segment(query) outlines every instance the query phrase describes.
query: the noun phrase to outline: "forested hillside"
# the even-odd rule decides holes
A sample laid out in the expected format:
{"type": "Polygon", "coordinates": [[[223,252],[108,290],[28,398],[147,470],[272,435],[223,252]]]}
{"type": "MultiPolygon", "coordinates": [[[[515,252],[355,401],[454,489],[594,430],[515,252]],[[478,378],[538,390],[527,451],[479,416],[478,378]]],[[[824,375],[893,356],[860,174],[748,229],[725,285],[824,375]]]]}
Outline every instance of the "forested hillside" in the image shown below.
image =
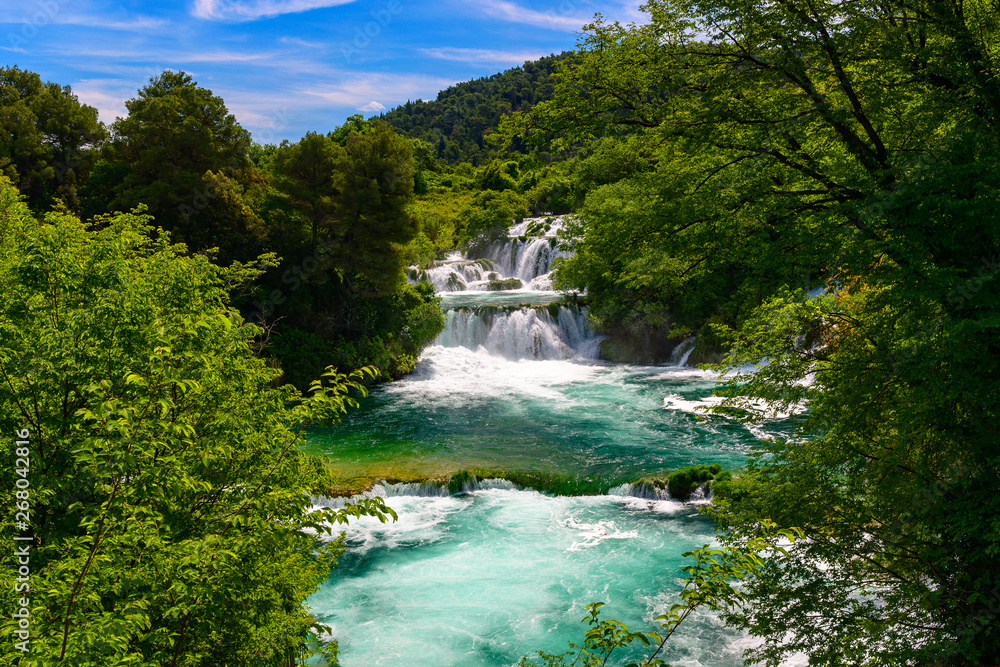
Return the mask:
{"type": "Polygon", "coordinates": [[[458,84],[440,92],[435,100],[409,102],[379,116],[405,135],[426,141],[431,145],[436,156],[452,162],[465,161],[477,166],[497,152],[484,138],[496,131],[501,119],[512,112],[528,110],[536,103],[553,98],[555,84],[554,73],[557,64],[572,56],[565,53],[558,55],[552,55],[494,75],[458,84]]]}

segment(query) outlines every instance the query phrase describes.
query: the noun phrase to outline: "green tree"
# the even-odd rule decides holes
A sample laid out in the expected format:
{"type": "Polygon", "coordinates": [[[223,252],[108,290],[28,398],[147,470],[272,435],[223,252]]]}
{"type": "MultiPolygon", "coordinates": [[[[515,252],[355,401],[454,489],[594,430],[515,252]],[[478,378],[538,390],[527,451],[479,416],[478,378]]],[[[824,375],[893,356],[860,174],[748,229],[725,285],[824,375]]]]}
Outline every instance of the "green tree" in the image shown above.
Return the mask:
{"type": "Polygon", "coordinates": [[[220,98],[200,86],[187,73],[165,71],[140,90],[138,97],[125,102],[130,115],[112,124],[112,138],[104,154],[107,172],[118,180],[104,206],[104,211],[130,209],[140,204],[146,205],[159,224],[194,249],[204,249],[227,241],[226,228],[243,223],[240,234],[253,234],[256,223],[248,225],[239,214],[235,220],[221,220],[209,211],[218,194],[204,179],[207,171],[238,181],[245,188],[252,179],[248,154],[251,143],[250,133],[241,127],[220,98]]]}
{"type": "Polygon", "coordinates": [[[395,285],[401,274],[401,247],[412,239],[418,231],[416,219],[408,213],[407,206],[412,201],[414,166],[410,143],[395,133],[391,127],[381,122],[371,122],[371,131],[352,134],[346,138],[346,157],[342,171],[342,187],[335,201],[337,226],[338,257],[345,275],[362,274],[374,285],[395,285]]]}
{"type": "MultiPolygon", "coordinates": [[[[666,295],[667,317],[682,318],[692,309],[708,324],[739,331],[724,369],[758,365],[755,373],[739,373],[727,389],[729,414],[754,415],[760,399],[780,408],[810,402],[798,440],[765,442],[747,473],[720,498],[716,515],[734,545],[748,538],[761,518],[806,530],[782,564],[764,568],[747,582],[748,606],[726,618],[765,641],[749,657],[775,665],[794,651],[806,652],[813,664],[994,665],[1000,658],[1000,636],[995,622],[1000,586],[994,559],[1000,545],[997,494],[1000,453],[997,437],[1000,298],[993,287],[1000,230],[1000,120],[996,8],[988,3],[894,2],[861,5],[826,2],[750,3],[710,0],[679,4],[654,0],[645,5],[651,20],[643,25],[593,24],[576,66],[565,68],[557,99],[513,120],[510,127],[525,136],[578,142],[637,128],[656,156],[655,168],[592,191],[582,213],[582,241],[563,278],[587,287],[598,308],[620,295],[666,295]],[[824,297],[806,294],[810,281],[825,288],[824,297]]],[[[650,302],[634,297],[616,317],[624,319],[650,302]]]]}
{"type": "Polygon", "coordinates": [[[81,104],[68,86],[61,87],[53,82],[43,83],[39,75],[16,67],[0,67],[0,171],[8,176],[28,198],[29,205],[36,211],[47,210],[57,197],[73,211],[79,208],[78,185],[85,181],[93,161],[94,149],[105,137],[106,131],[99,121],[96,109],[81,104]]]}
{"type": "Polygon", "coordinates": [[[474,240],[478,237],[491,238],[504,234],[513,222],[521,219],[528,215],[529,211],[524,197],[512,190],[499,191],[485,190],[475,194],[468,206],[461,212],[465,222],[465,234],[467,239],[474,240]]]}
{"type": "Polygon", "coordinates": [[[342,190],[342,169],[346,154],[343,148],[333,140],[320,134],[309,132],[297,144],[284,144],[276,150],[271,161],[272,179],[275,187],[287,196],[292,204],[309,222],[312,241],[315,246],[321,236],[328,233],[333,220],[335,198],[342,190]]]}
{"type": "Polygon", "coordinates": [[[387,124],[355,117],[326,136],[310,133],[297,143],[274,149],[269,165],[275,194],[264,203],[273,246],[285,259],[267,278],[259,291],[265,298],[251,298],[256,317],[269,321],[281,317],[268,352],[276,356],[290,381],[301,387],[330,363],[343,370],[373,364],[389,379],[413,371],[419,352],[440,332],[444,321],[434,295],[406,285],[402,267],[418,230],[418,218],[408,211],[413,197],[414,161],[411,148],[421,144],[399,137],[387,124]]]}
{"type": "MultiPolygon", "coordinates": [[[[4,555],[3,605],[10,610],[21,595],[30,598],[31,653],[23,654],[13,646],[17,621],[6,611],[0,623],[5,661],[20,658],[20,665],[275,665],[301,652],[314,622],[301,603],[325,578],[340,548],[340,541],[321,538],[331,525],[365,513],[383,518],[393,513],[378,500],[335,511],[312,508],[311,496],[321,493],[328,477],[322,461],[300,452],[302,426],[335,420],[354,401],[346,394],[360,376],[329,375],[305,397],[290,386],[275,387],[277,373],[251,351],[260,329],[243,321],[228,305],[228,290],[258,274],[259,267],[235,263],[225,270],[161,236],[153,241],[148,215],[122,214],[102,218],[90,229],[71,216],[51,213],[41,225],[31,218],[7,182],[0,182],[0,286],[9,297],[0,308],[0,423],[6,436],[20,431],[30,450],[21,463],[29,483],[31,590],[15,594],[10,577],[13,555],[4,555]]],[[[0,463],[3,479],[14,480],[14,458],[7,456],[0,463]]],[[[13,516],[0,523],[4,540],[13,545],[13,516]]],[[[13,484],[6,484],[0,496],[11,507],[15,501],[13,484]]]]}

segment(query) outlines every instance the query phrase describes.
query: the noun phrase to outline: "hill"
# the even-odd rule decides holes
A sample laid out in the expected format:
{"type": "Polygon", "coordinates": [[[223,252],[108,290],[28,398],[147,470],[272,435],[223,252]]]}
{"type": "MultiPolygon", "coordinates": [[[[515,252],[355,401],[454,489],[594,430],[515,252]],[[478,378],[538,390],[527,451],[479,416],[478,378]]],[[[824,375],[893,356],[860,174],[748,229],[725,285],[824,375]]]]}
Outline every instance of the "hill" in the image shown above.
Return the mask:
{"type": "Polygon", "coordinates": [[[440,92],[434,101],[410,101],[381,115],[383,119],[405,135],[426,141],[435,147],[437,156],[452,162],[467,161],[477,166],[490,157],[496,150],[483,139],[495,131],[502,117],[514,111],[526,111],[538,102],[551,99],[554,93],[556,64],[570,56],[572,51],[556,55],[550,55],[494,75],[458,84],[440,92]]]}

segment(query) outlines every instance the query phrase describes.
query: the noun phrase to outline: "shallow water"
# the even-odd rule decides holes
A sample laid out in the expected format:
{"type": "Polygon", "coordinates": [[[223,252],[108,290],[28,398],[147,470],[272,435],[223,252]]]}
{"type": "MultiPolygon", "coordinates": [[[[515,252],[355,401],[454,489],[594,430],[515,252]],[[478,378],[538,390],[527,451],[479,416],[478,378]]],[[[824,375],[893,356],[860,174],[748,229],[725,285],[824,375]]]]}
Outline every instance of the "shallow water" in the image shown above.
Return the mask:
{"type": "MultiPolygon", "coordinates": [[[[611,496],[556,497],[499,483],[453,498],[437,487],[399,484],[378,486],[400,521],[384,525],[367,517],[347,528],[349,549],[324,587],[308,601],[320,621],[332,626],[344,667],[379,665],[442,667],[472,665],[508,666],[534,651],[563,652],[570,640],[582,642],[587,603],[606,602],[605,616],[626,622],[632,630],[653,630],[653,618],[674,603],[684,575],[682,554],[712,541],[712,526],[691,503],[630,497],[628,482],[691,465],[718,462],[729,468],[740,468],[759,437],[790,434],[790,423],[773,421],[749,427],[699,410],[712,403],[716,375],[686,367],[614,365],[596,360],[599,339],[587,328],[585,307],[544,307],[559,297],[536,287],[552,284],[545,272],[554,256],[549,243],[511,239],[509,247],[490,246],[491,269],[521,278],[537,288],[506,292],[458,290],[450,272],[462,270],[464,284],[474,286],[482,266],[457,255],[429,274],[441,286],[448,327],[424,352],[412,376],[378,388],[337,429],[312,431],[308,448],[325,455],[344,478],[442,478],[461,469],[480,468],[547,474],[599,483],[611,496]]],[[[690,618],[661,657],[675,665],[727,667],[738,664],[747,640],[722,627],[712,614],[690,618]]]]}
{"type": "Polygon", "coordinates": [[[610,365],[590,360],[515,361],[468,349],[436,346],[426,350],[413,376],[375,390],[358,411],[348,414],[342,427],[315,432],[309,440],[313,452],[326,454],[345,475],[394,477],[443,475],[463,468],[482,467],[564,474],[604,479],[609,485],[694,464],[719,462],[728,467],[741,464],[755,439],[745,426],[720,418],[700,416],[691,404],[709,396],[715,383],[713,375],[693,369],[610,365]],[[682,397],[687,400],[675,410],[664,406],[667,396],[682,397]]]}
{"type": "MultiPolygon", "coordinates": [[[[674,603],[683,577],[681,553],[711,541],[711,525],[690,506],[674,501],[654,501],[606,496],[550,497],[530,491],[484,490],[467,496],[436,498],[396,497],[388,499],[401,517],[397,523],[383,525],[367,518],[347,530],[352,547],[328,582],[310,601],[321,621],[331,626],[341,646],[343,667],[370,665],[513,665],[525,654],[537,650],[563,652],[569,639],[582,640],[587,603],[606,602],[605,615],[625,622],[633,629],[649,629],[652,619],[674,603]]],[[[707,614],[692,619],[670,645],[665,658],[679,665],[737,666],[745,641],[707,614]]]]}

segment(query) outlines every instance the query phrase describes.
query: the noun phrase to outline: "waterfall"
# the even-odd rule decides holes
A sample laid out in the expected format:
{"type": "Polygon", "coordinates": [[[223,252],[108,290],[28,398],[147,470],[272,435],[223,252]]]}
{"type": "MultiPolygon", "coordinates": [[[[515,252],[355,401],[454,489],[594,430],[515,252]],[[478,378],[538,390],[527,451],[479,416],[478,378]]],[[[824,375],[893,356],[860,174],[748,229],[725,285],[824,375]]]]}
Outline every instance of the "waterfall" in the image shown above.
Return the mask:
{"type": "Polygon", "coordinates": [[[688,499],[684,501],[679,501],[671,496],[667,488],[658,488],[647,482],[637,484],[631,483],[625,483],[608,490],[607,495],[619,497],[632,497],[640,499],[705,504],[710,501],[713,494],[710,488],[706,492],[706,484],[702,483],[693,491],[688,499]]]}
{"type": "Polygon", "coordinates": [[[468,291],[483,291],[488,289],[488,285],[491,280],[501,280],[506,277],[499,273],[494,263],[489,258],[469,259],[465,258],[459,253],[452,253],[440,262],[422,272],[415,272],[411,266],[411,280],[424,279],[434,285],[436,291],[441,292],[468,291]]]}
{"type": "MultiPolygon", "coordinates": [[[[431,498],[446,497],[452,496],[446,485],[430,481],[403,483],[390,483],[383,480],[373,484],[368,491],[348,497],[337,497],[317,496],[311,498],[313,505],[338,509],[343,507],[348,503],[355,503],[359,501],[379,497],[383,499],[405,497],[431,498]]],[[[504,490],[519,490],[517,486],[508,480],[500,478],[492,478],[478,479],[474,475],[469,481],[463,482],[459,494],[465,494],[495,489],[504,490]]]]}
{"type": "Polygon", "coordinates": [[[498,291],[523,290],[552,291],[550,272],[555,259],[571,257],[572,253],[558,249],[557,234],[564,220],[557,218],[528,218],[508,229],[508,237],[494,241],[477,251],[483,256],[467,257],[456,251],[422,271],[417,267],[409,267],[408,278],[411,283],[426,281],[433,284],[437,292],[498,291]]]}
{"type": "Polygon", "coordinates": [[[431,481],[408,483],[388,483],[383,480],[376,483],[368,491],[349,497],[337,497],[317,496],[310,499],[315,506],[323,506],[338,509],[344,507],[346,504],[377,497],[385,498],[400,497],[446,497],[450,495],[446,487],[431,481]]]}
{"type": "Polygon", "coordinates": [[[500,478],[488,478],[480,480],[473,476],[471,480],[463,483],[460,493],[474,493],[474,492],[494,489],[505,490],[518,490],[517,486],[508,480],[500,478]]]}
{"type": "Polygon", "coordinates": [[[445,328],[434,343],[446,347],[464,347],[474,350],[482,348],[490,353],[510,359],[545,359],[596,358],[598,339],[594,337],[587,323],[586,308],[559,305],[557,312],[554,307],[524,307],[513,309],[491,306],[447,310],[445,328]]]}
{"type": "Polygon", "coordinates": [[[611,496],[626,497],[632,497],[650,500],[673,500],[666,488],[657,488],[648,483],[635,484],[631,483],[625,483],[608,490],[607,495],[611,496]]]}
{"type": "Polygon", "coordinates": [[[572,254],[558,249],[555,238],[547,237],[522,239],[515,238],[494,242],[486,249],[486,255],[497,267],[508,275],[518,279],[527,284],[549,273],[553,262],[558,257],[568,257],[572,254]]]}
{"type": "Polygon", "coordinates": [[[695,348],[696,342],[696,336],[691,336],[680,343],[675,347],[671,354],[671,362],[679,366],[685,366],[691,354],[695,348]]]}

